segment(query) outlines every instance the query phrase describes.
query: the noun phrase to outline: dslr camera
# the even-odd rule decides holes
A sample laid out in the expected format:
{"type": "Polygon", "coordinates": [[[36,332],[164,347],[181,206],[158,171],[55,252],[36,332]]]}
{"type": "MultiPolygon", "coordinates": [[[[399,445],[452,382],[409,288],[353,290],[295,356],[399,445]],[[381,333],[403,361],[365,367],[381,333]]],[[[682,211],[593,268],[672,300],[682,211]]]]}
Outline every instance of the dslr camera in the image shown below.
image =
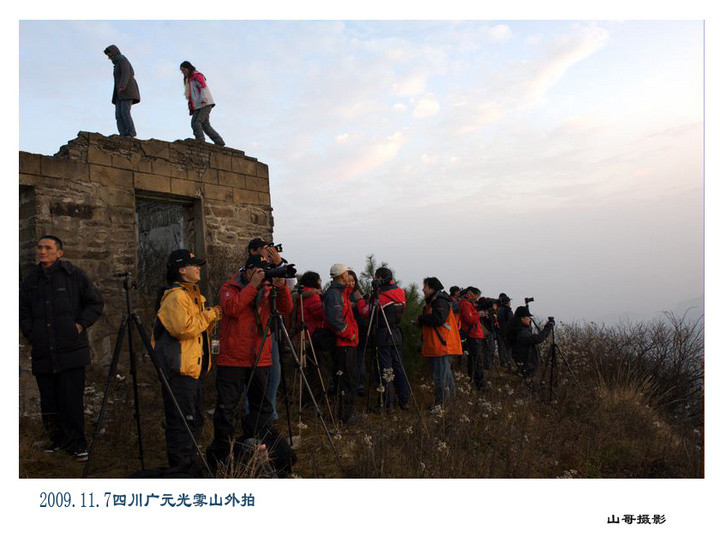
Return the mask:
{"type": "Polygon", "coordinates": [[[268,244],[268,247],[273,247],[279,253],[283,251],[281,243],[276,244],[271,242],[271,243],[268,244]]]}
{"type": "Polygon", "coordinates": [[[296,276],[297,272],[295,268],[295,264],[284,264],[278,267],[269,267],[264,270],[265,276],[265,280],[270,280],[276,278],[292,278],[296,276]]]}

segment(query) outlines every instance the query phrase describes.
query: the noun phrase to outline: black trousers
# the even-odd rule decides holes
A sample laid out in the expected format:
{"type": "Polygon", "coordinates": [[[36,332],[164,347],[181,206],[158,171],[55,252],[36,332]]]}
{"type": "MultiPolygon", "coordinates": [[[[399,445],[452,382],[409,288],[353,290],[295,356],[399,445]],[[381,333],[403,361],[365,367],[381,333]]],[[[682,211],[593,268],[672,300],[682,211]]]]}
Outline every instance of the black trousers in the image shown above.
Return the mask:
{"type": "Polygon", "coordinates": [[[86,448],[87,444],[84,433],[84,403],[85,371],[84,366],[52,374],[41,374],[36,376],[40,397],[41,414],[44,427],[54,446],[73,450],[79,447],[86,448]]]}
{"type": "Polygon", "coordinates": [[[352,415],[355,397],[356,397],[358,373],[357,370],[357,348],[336,346],[334,350],[334,374],[336,381],[336,398],[339,420],[346,423],[352,415]]]}
{"type": "MultiPolygon", "coordinates": [[[[253,369],[249,367],[235,367],[221,366],[216,368],[216,378],[217,400],[213,420],[214,438],[208,452],[219,460],[224,459],[228,454],[235,436],[235,429],[244,403],[240,402],[243,392],[253,369]]],[[[252,377],[248,391],[248,413],[242,420],[243,434],[248,437],[263,439],[273,424],[272,415],[272,406],[267,396],[267,388],[270,371],[270,367],[257,367],[252,377]]]]}
{"type": "Polygon", "coordinates": [[[164,385],[162,387],[163,400],[166,423],[165,432],[168,463],[170,467],[187,467],[195,463],[197,456],[196,450],[189,433],[183,422],[183,416],[194,438],[198,442],[201,435],[204,422],[203,398],[204,394],[204,373],[197,380],[189,376],[173,375],[168,378],[170,388],[183,413],[181,417],[164,385]]]}
{"type": "Polygon", "coordinates": [[[484,386],[484,366],[483,362],[485,353],[484,349],[485,345],[485,340],[482,338],[473,338],[468,336],[467,341],[468,354],[467,361],[467,369],[468,375],[474,383],[477,389],[484,386]]]}

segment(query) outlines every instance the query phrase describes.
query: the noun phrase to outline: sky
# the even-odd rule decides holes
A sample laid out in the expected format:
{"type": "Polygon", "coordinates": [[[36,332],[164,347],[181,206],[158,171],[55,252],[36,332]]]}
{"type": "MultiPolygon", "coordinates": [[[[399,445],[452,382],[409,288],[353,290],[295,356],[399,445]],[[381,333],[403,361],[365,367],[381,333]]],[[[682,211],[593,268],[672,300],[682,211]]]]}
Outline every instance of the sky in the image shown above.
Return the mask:
{"type": "MultiPolygon", "coordinates": [[[[449,285],[476,285],[488,296],[505,290],[519,306],[523,297],[534,296],[534,312],[564,321],[642,318],[703,298],[703,268],[712,269],[712,255],[703,263],[703,198],[716,192],[703,186],[704,54],[717,33],[704,33],[705,1],[653,2],[653,12],[626,1],[606,0],[601,8],[564,2],[484,4],[365,1],[362,6],[306,0],[273,12],[275,2],[227,5],[129,0],[121,5],[36,2],[4,32],[17,59],[18,150],[51,155],[80,131],[116,133],[111,97],[111,65],[101,50],[115,42],[134,65],[143,101],[132,110],[140,139],[176,140],[192,137],[177,65],[187,59],[206,75],[217,104],[211,121],[229,145],[269,165],[276,242],[283,242],[288,260],[326,276],[331,264],[341,261],[360,269],[367,253],[387,262],[404,285],[435,275],[449,285]],[[119,14],[155,20],[114,21],[119,14]],[[192,16],[219,20],[167,21],[192,16]]],[[[286,541],[297,541],[312,527],[315,542],[342,538],[357,520],[353,540],[402,538],[405,546],[423,546],[460,538],[505,543],[551,539],[559,547],[641,544],[664,548],[703,538],[714,520],[709,496],[716,493],[716,438],[708,428],[705,481],[553,481],[353,481],[232,484],[257,496],[257,508],[244,514],[211,512],[239,527],[244,540],[271,531],[286,541]],[[668,523],[660,528],[610,530],[605,521],[612,513],[667,513],[668,523]],[[377,500],[402,526],[377,515],[377,500]],[[518,502],[533,512],[517,515],[518,502]]],[[[182,482],[128,484],[129,480],[17,480],[15,454],[7,452],[3,464],[12,496],[5,499],[15,530],[40,538],[82,522],[82,531],[119,548],[142,535],[156,536],[166,513],[133,514],[132,528],[119,528],[127,514],[105,508],[92,518],[68,508],[49,514],[37,508],[40,491],[182,492],[194,487],[182,482]]],[[[207,528],[185,528],[161,534],[206,543],[207,528]]],[[[15,410],[17,393],[10,382],[4,402],[15,410]]],[[[12,410],[4,414],[11,434],[17,427],[12,410]]],[[[707,399],[707,418],[716,417],[713,397],[707,399]]],[[[708,389],[715,387],[712,367],[706,377],[708,389]]],[[[717,355],[709,338],[708,361],[717,355]]],[[[706,217],[708,236],[716,220],[706,217]]]]}
{"type": "Polygon", "coordinates": [[[326,280],[331,264],[339,262],[361,270],[368,253],[389,264],[404,285],[435,275],[448,287],[473,285],[492,298],[505,291],[520,306],[524,297],[535,297],[535,311],[567,321],[644,317],[702,297],[703,21],[20,21],[20,150],[51,155],[80,131],[117,133],[111,100],[112,65],[101,51],[114,42],[133,64],[143,100],[132,109],[139,139],[177,140],[192,137],[178,65],[188,59],[205,75],[217,103],[210,120],[227,144],[269,165],[275,239],[299,270],[317,270],[326,280]],[[200,44],[190,38],[199,34],[214,38],[200,44]]]}
{"type": "Polygon", "coordinates": [[[447,286],[477,286],[489,297],[505,292],[520,306],[524,297],[535,297],[535,311],[567,321],[645,317],[702,297],[703,101],[703,22],[697,21],[21,21],[19,26],[20,150],[51,155],[80,131],[117,133],[111,97],[112,65],[101,51],[114,42],[133,64],[143,101],[132,109],[139,139],[177,140],[192,137],[178,65],[188,59],[205,75],[217,104],[210,119],[227,144],[269,165],[275,241],[284,244],[285,256],[301,270],[317,270],[326,280],[330,266],[339,261],[361,270],[368,253],[389,265],[404,285],[435,275],[447,286]]]}

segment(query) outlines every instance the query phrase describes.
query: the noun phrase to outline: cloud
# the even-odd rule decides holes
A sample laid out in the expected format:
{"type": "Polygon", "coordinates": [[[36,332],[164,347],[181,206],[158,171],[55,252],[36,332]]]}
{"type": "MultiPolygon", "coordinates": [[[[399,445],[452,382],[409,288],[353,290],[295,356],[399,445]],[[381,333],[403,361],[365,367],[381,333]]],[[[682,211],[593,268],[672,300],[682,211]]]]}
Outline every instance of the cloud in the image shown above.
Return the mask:
{"type": "Polygon", "coordinates": [[[418,74],[414,74],[393,82],[391,89],[392,94],[400,96],[415,96],[424,92],[426,87],[426,76],[418,74]]]}
{"type": "Polygon", "coordinates": [[[490,42],[495,43],[505,43],[511,40],[513,36],[513,34],[509,26],[503,24],[499,24],[494,26],[484,26],[481,30],[482,35],[490,42]]]}
{"type": "Polygon", "coordinates": [[[547,92],[563,77],[570,68],[592,55],[606,45],[609,39],[609,32],[605,29],[594,26],[587,27],[576,27],[572,34],[557,37],[546,49],[546,59],[539,64],[530,63],[529,67],[533,72],[521,85],[525,93],[523,100],[525,106],[529,106],[542,100],[547,92]]]}
{"type": "Polygon", "coordinates": [[[434,94],[428,94],[417,101],[416,106],[413,112],[413,118],[428,118],[437,115],[440,111],[440,104],[434,94]]]}

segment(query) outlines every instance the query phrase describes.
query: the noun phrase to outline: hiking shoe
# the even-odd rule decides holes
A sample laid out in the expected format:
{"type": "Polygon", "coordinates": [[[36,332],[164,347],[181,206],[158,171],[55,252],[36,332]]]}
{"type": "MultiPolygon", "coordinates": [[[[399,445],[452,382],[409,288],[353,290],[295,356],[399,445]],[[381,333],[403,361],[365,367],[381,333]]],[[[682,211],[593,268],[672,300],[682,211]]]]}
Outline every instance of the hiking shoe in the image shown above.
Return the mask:
{"type": "Polygon", "coordinates": [[[89,456],[89,453],[86,447],[79,447],[74,450],[73,455],[76,461],[80,462],[84,462],[88,460],[89,456]]]}
{"type": "Polygon", "coordinates": [[[44,452],[49,455],[53,454],[61,450],[61,446],[51,443],[47,445],[46,445],[44,449],[44,452]]]}

